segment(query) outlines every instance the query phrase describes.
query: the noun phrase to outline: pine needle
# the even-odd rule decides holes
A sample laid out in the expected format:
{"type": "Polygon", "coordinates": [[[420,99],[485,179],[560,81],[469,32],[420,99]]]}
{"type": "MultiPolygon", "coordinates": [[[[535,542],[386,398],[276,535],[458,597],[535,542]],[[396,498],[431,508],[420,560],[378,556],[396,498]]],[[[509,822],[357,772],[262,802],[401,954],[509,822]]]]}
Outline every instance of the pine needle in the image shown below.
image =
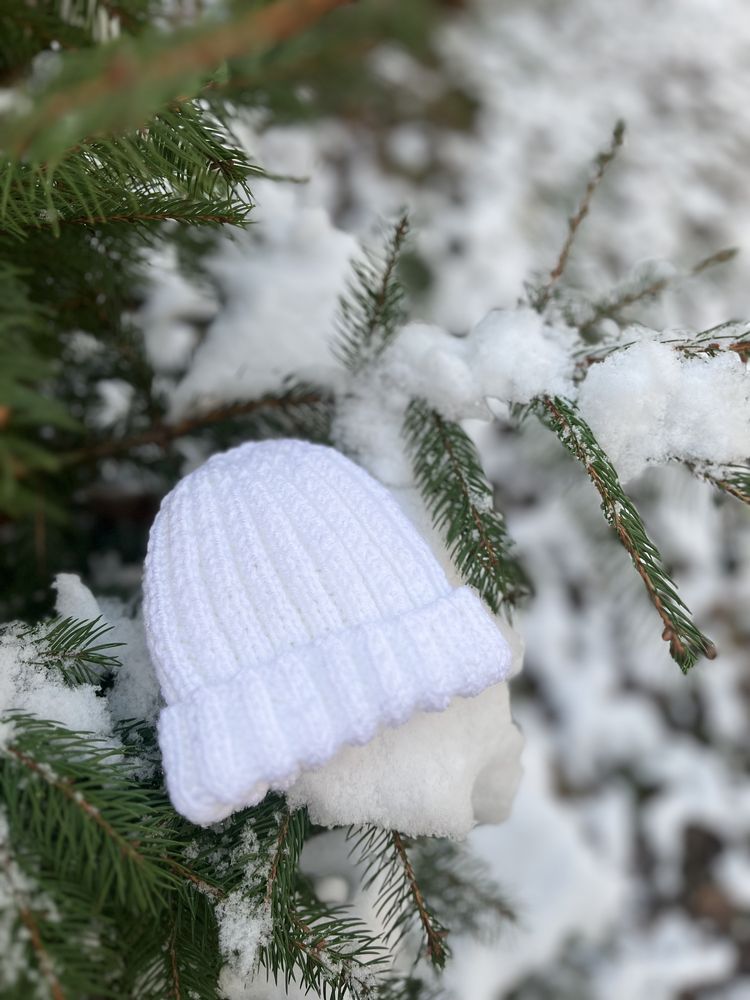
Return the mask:
{"type": "Polygon", "coordinates": [[[465,581],[476,590],[493,612],[513,606],[530,593],[529,581],[515,556],[504,518],[494,507],[493,490],[486,478],[475,446],[458,423],[448,421],[422,401],[416,400],[408,408],[404,426],[404,434],[412,459],[415,479],[435,525],[441,532],[454,562],[465,581]]]}
{"type": "Polygon", "coordinates": [[[582,465],[600,495],[602,510],[607,521],[628,553],[663,624],[662,638],[669,643],[671,655],[685,674],[701,655],[713,660],[716,655],[715,645],[695,626],[688,609],[678,596],[676,586],[667,572],[658,549],[648,535],[643,521],[629,497],[624,493],[613,465],[573,403],[558,397],[543,397],[535,407],[542,422],[552,429],[566,448],[582,465]]]}

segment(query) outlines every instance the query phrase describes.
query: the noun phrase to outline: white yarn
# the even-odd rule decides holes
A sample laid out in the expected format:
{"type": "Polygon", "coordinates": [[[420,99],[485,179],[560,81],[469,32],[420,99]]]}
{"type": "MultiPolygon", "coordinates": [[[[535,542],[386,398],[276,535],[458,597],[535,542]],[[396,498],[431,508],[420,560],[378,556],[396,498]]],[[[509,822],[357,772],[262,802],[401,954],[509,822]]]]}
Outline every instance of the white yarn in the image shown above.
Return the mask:
{"type": "Polygon", "coordinates": [[[164,500],[151,531],[144,579],[144,613],[149,647],[166,703],[159,721],[159,737],[169,793],[177,810],[195,823],[208,824],[261,800],[269,788],[286,789],[302,771],[322,765],[346,745],[365,744],[384,726],[399,726],[417,711],[443,711],[455,695],[472,696],[509,675],[511,657],[508,645],[476,594],[467,587],[453,588],[428,546],[385,488],[335,450],[299,441],[287,440],[247,444],[214,457],[180,482],[164,500]]]}

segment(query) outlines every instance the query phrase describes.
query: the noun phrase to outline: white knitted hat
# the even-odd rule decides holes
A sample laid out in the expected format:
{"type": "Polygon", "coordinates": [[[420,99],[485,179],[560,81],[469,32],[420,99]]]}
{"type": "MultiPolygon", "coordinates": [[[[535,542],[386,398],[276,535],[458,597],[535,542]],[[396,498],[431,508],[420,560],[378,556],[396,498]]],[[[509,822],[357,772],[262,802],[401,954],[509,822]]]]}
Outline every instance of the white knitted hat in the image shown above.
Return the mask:
{"type": "Polygon", "coordinates": [[[250,443],[213,457],[180,482],[163,502],[150,534],[144,584],[144,613],[148,642],[166,704],[159,719],[159,736],[169,794],[177,810],[195,823],[208,824],[261,800],[269,788],[286,789],[301,771],[321,766],[344,745],[367,743],[382,726],[398,726],[419,710],[444,710],[455,695],[472,696],[509,675],[510,651],[496,624],[475,593],[466,587],[453,588],[425,542],[385,488],[335,450],[295,440],[250,443]]]}

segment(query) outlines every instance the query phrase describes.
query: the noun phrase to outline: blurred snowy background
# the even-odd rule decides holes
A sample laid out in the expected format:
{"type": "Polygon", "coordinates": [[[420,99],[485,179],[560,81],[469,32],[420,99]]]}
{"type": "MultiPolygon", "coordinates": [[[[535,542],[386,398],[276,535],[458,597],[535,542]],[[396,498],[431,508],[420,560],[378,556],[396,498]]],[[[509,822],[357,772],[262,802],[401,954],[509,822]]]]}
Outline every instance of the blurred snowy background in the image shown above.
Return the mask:
{"type": "MultiPolygon", "coordinates": [[[[183,280],[166,256],[154,270],[153,294],[143,308],[150,355],[174,417],[191,408],[266,391],[304,344],[324,344],[349,259],[377,222],[408,205],[417,236],[408,263],[416,317],[463,333],[492,307],[515,305],[527,281],[552,267],[594,155],[606,142],[618,117],[627,121],[627,140],[576,243],[569,275],[594,298],[628,277],[673,265],[680,273],[723,246],[740,246],[738,260],[684,283],[636,317],[660,325],[684,324],[698,330],[729,318],[750,316],[750,182],[750,9],[744,0],[568,0],[489,0],[447,6],[432,66],[391,44],[367,56],[391,98],[389,113],[364,107],[327,121],[268,128],[261,112],[241,130],[252,156],[274,173],[310,178],[307,183],[258,182],[256,223],[247,234],[219,243],[209,258],[212,288],[183,280]]],[[[519,920],[494,942],[458,945],[447,983],[460,1000],[741,1000],[750,996],[750,512],[675,468],[653,470],[628,484],[698,620],[720,648],[719,660],[700,663],[686,680],[668,657],[655,616],[623,551],[607,531],[589,482],[544,431],[476,424],[477,440],[537,592],[516,622],[526,640],[526,667],[513,686],[513,712],[525,734],[524,778],[510,822],[477,829],[471,837],[517,908],[519,920]]],[[[128,401],[122,386],[110,385],[103,400],[102,424],[115,423],[128,401]]],[[[110,583],[114,566],[105,556],[94,567],[94,587],[110,583]]],[[[310,372],[322,360],[309,350],[310,372]]]]}

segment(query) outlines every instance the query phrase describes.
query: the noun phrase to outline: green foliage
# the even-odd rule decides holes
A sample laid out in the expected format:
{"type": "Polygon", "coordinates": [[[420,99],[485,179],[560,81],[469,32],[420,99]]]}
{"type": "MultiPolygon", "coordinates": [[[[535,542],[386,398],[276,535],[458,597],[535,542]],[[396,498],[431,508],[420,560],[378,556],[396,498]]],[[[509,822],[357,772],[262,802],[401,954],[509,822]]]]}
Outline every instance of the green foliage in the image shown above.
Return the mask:
{"type": "Polygon", "coordinates": [[[405,321],[404,292],[397,270],[399,259],[409,235],[409,217],[404,213],[394,226],[383,249],[378,253],[367,248],[362,259],[352,263],[353,276],[350,280],[347,294],[340,299],[339,315],[333,349],[335,355],[354,375],[377,358],[389,344],[405,321]]]}
{"type": "Polygon", "coordinates": [[[613,465],[573,403],[563,399],[545,397],[535,406],[540,419],[551,428],[569,452],[581,463],[599,494],[604,515],[631,559],[663,624],[663,638],[669,643],[671,655],[686,673],[700,656],[714,657],[717,653],[712,643],[694,624],[686,607],[677,594],[676,586],[668,574],[659,551],[649,536],[638,512],[629,497],[624,493],[613,465]]]}
{"type": "Polygon", "coordinates": [[[158,112],[145,127],[131,133],[86,138],[54,160],[7,162],[0,175],[0,230],[22,239],[30,228],[51,228],[56,234],[62,225],[100,225],[110,223],[128,223],[139,228],[152,228],[166,221],[214,225],[243,225],[252,206],[248,179],[262,172],[239,149],[227,146],[227,136],[197,104],[187,102],[158,112]]]}
{"type": "Polygon", "coordinates": [[[404,425],[404,434],[412,457],[415,478],[435,525],[442,533],[453,560],[466,582],[475,588],[488,606],[496,612],[502,607],[511,607],[528,594],[530,588],[524,572],[515,557],[504,519],[494,506],[493,491],[484,474],[477,451],[471,440],[458,423],[449,421],[422,401],[414,400],[409,407],[404,425]]]}
{"type": "Polygon", "coordinates": [[[429,886],[431,906],[440,919],[455,932],[490,938],[500,933],[505,925],[516,920],[516,912],[486,864],[462,842],[438,838],[418,840],[413,851],[415,875],[419,884],[429,886]]]}
{"type": "Polygon", "coordinates": [[[159,912],[161,892],[179,884],[179,878],[162,861],[174,845],[170,835],[171,815],[167,800],[139,786],[133,779],[132,768],[118,760],[120,749],[89,735],[70,732],[65,727],[18,714],[10,718],[14,736],[3,748],[2,787],[11,830],[16,837],[22,833],[25,848],[41,855],[60,876],[91,890],[99,907],[110,896],[134,912],[159,912]]]}
{"type": "Polygon", "coordinates": [[[0,117],[0,146],[14,159],[23,158],[38,164],[55,158],[96,133],[115,133],[142,128],[158,110],[176,101],[198,96],[200,91],[221,81],[224,71],[223,64],[226,59],[255,57],[318,20],[325,13],[343,4],[344,0],[277,0],[272,4],[255,3],[234,8],[226,18],[210,17],[202,22],[166,32],[151,24],[136,39],[127,34],[109,44],[66,53],[48,80],[31,79],[29,87],[35,99],[26,103],[21,96],[15,107],[0,117]]]}
{"type": "Polygon", "coordinates": [[[349,830],[349,838],[353,841],[352,854],[363,867],[363,884],[365,889],[375,887],[377,891],[376,913],[385,926],[385,940],[392,946],[398,945],[414,927],[419,929],[424,953],[436,969],[442,969],[449,955],[449,950],[446,939],[447,932],[426,900],[416,876],[414,866],[408,852],[409,840],[396,831],[371,826],[349,830]]]}
{"type": "Polygon", "coordinates": [[[101,643],[97,641],[113,629],[99,617],[92,621],[80,620],[68,617],[54,622],[50,628],[34,637],[38,650],[36,662],[59,671],[68,685],[90,684],[99,685],[105,681],[113,669],[121,666],[121,661],[108,651],[123,646],[118,642],[101,643]]]}
{"type": "Polygon", "coordinates": [[[260,841],[259,853],[264,862],[262,870],[266,874],[249,887],[248,900],[254,901],[258,911],[266,907],[271,923],[270,935],[260,949],[259,962],[274,981],[295,982],[319,996],[334,999],[370,995],[366,972],[372,967],[382,967],[385,951],[365,925],[345,907],[327,907],[317,899],[310,884],[299,872],[300,854],[311,829],[305,810],[291,813],[284,808],[274,816],[275,824],[260,841]]]}
{"type": "Polygon", "coordinates": [[[750,504],[750,468],[745,466],[731,466],[723,468],[702,468],[695,470],[698,476],[705,479],[725,493],[746,504],[750,504]]]}

